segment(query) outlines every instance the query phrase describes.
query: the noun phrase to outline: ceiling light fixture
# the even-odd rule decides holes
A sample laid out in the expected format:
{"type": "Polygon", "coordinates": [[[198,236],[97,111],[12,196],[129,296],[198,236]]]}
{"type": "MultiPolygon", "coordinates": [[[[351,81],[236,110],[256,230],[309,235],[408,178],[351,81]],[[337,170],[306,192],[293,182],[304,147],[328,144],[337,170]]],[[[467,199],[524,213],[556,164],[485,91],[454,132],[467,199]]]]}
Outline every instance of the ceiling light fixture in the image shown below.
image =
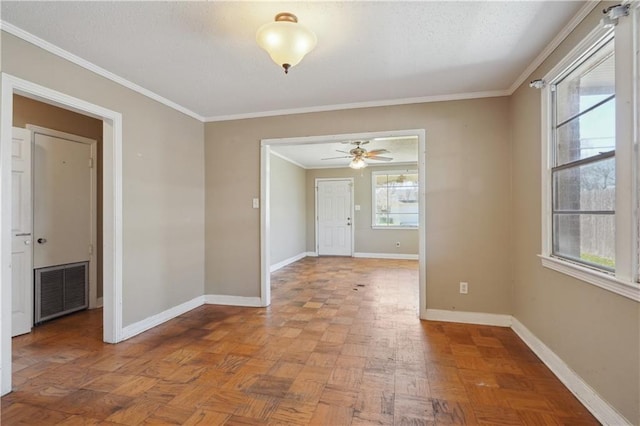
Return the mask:
{"type": "Polygon", "coordinates": [[[298,23],[297,17],[291,13],[280,13],[275,16],[275,22],[268,23],[259,28],[256,35],[256,40],[260,47],[267,51],[274,62],[283,67],[287,75],[289,68],[298,64],[306,54],[313,50],[317,43],[317,36],[310,30],[298,23]]]}
{"type": "Polygon", "coordinates": [[[362,169],[366,167],[367,165],[363,158],[361,157],[356,157],[350,162],[349,167],[353,169],[362,169]]]}

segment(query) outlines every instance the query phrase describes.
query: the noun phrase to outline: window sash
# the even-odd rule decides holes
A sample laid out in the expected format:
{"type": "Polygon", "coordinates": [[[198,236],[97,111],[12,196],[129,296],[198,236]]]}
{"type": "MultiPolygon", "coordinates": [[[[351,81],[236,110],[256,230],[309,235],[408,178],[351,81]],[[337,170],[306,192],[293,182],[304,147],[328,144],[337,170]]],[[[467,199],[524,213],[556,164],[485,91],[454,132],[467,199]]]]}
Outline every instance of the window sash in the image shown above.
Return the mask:
{"type": "Polygon", "coordinates": [[[418,208],[419,194],[418,173],[414,170],[391,170],[389,171],[372,171],[372,228],[389,229],[393,228],[412,229],[418,228],[419,224],[419,206],[418,208]],[[397,208],[390,198],[390,193],[393,188],[400,190],[415,191],[416,201],[406,204],[415,208],[408,211],[397,208]],[[392,179],[403,175],[411,177],[409,181],[415,183],[399,186],[391,185],[392,179]],[[378,210],[378,202],[381,196],[385,197],[383,203],[386,207],[385,211],[378,210]],[[414,221],[409,220],[410,225],[400,219],[404,218],[415,219],[414,221]],[[384,183],[378,183],[382,175],[384,178],[384,183]],[[378,194],[379,190],[383,195],[378,194]]]}
{"type": "MultiPolygon", "coordinates": [[[[581,79],[595,71],[611,57],[615,58],[615,52],[606,53],[610,46],[615,47],[613,33],[590,48],[564,72],[559,75],[551,84],[551,138],[552,166],[550,170],[550,178],[551,206],[548,219],[551,226],[551,240],[550,255],[565,259],[607,272],[615,272],[614,268],[608,266],[608,257],[593,256],[584,247],[593,245],[591,241],[583,241],[582,238],[589,238],[589,230],[583,228],[583,223],[597,222],[597,217],[614,216],[614,230],[615,228],[615,209],[595,210],[588,210],[580,208],[559,208],[561,201],[558,197],[570,195],[569,201],[570,205],[574,199],[581,200],[583,188],[579,177],[573,189],[563,191],[558,187],[561,172],[588,170],[583,167],[615,157],[615,149],[582,158],[582,152],[578,152],[578,159],[572,159],[576,155],[570,152],[569,162],[564,157],[561,162],[560,154],[561,144],[565,141],[565,145],[578,143],[577,150],[588,149],[582,146],[583,139],[566,141],[561,138],[561,132],[565,131],[569,125],[576,124],[581,131],[581,119],[593,120],[593,113],[604,108],[611,102],[615,102],[615,92],[596,102],[582,109],[580,104],[581,100],[581,93],[572,93],[562,85],[563,98],[559,99],[559,87],[563,82],[567,84],[580,83],[581,79]],[[559,102],[564,102],[564,110],[569,105],[576,104],[576,112],[567,115],[559,122],[559,102]],[[601,264],[589,260],[589,259],[602,259],[601,264]]],[[[605,253],[613,249],[615,260],[615,235],[612,247],[605,247],[605,253]]],[[[612,128],[615,136],[615,119],[612,128]]],[[[570,149],[566,145],[563,149],[570,149]]]]}
{"type": "Polygon", "coordinates": [[[640,84],[637,84],[636,77],[640,71],[640,55],[636,55],[640,25],[640,2],[631,2],[632,19],[621,17],[615,27],[597,26],[541,79],[548,83],[542,91],[542,165],[541,169],[542,189],[541,206],[542,222],[541,243],[542,251],[540,255],[542,266],[573,277],[624,297],[640,302],[640,230],[640,195],[639,191],[640,185],[640,150],[636,149],[639,135],[635,125],[640,119],[640,110],[638,103],[640,96],[640,84]],[[565,258],[560,258],[553,254],[553,199],[552,194],[553,170],[556,164],[554,156],[555,130],[554,125],[556,113],[552,103],[554,84],[569,73],[586,57],[614,37],[615,73],[615,122],[615,175],[616,179],[615,212],[615,220],[615,272],[610,272],[565,258]]]}

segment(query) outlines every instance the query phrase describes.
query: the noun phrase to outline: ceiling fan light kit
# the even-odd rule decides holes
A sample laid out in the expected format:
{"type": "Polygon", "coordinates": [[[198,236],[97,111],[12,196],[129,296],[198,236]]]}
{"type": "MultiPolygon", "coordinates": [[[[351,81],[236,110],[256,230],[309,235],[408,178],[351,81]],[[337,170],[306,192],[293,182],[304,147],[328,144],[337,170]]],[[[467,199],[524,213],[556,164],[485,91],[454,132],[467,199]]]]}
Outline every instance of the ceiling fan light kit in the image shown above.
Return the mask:
{"type": "Polygon", "coordinates": [[[259,28],[256,34],[256,38],[258,45],[268,52],[273,61],[284,69],[286,75],[289,69],[299,63],[305,55],[315,48],[317,41],[316,35],[309,29],[298,23],[297,17],[293,13],[284,12],[276,15],[274,22],[267,23],[259,28]]]}
{"type": "Polygon", "coordinates": [[[362,169],[366,167],[367,165],[363,158],[361,157],[356,157],[350,162],[349,167],[353,169],[362,169]]]}
{"type": "Polygon", "coordinates": [[[370,143],[367,141],[351,141],[349,142],[342,142],[354,145],[356,146],[348,152],[340,150],[335,151],[350,155],[336,157],[322,158],[322,160],[329,160],[345,158],[351,158],[351,161],[348,166],[353,169],[361,169],[367,167],[365,160],[392,161],[394,158],[379,156],[381,154],[390,152],[386,149],[377,149],[368,151],[360,146],[370,143]]]}

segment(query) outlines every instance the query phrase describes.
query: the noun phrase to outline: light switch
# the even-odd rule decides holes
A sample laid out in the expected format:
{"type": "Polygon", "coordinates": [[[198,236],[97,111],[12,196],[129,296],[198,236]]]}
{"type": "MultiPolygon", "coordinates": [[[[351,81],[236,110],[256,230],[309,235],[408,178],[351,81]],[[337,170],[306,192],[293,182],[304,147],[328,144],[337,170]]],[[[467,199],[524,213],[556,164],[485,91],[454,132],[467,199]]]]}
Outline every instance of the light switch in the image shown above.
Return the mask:
{"type": "Polygon", "coordinates": [[[361,206],[360,205],[356,205],[354,206],[355,210],[355,211],[359,211],[361,210],[361,206]]]}
{"type": "Polygon", "coordinates": [[[252,203],[254,209],[258,209],[259,207],[259,198],[253,198],[252,203]]]}

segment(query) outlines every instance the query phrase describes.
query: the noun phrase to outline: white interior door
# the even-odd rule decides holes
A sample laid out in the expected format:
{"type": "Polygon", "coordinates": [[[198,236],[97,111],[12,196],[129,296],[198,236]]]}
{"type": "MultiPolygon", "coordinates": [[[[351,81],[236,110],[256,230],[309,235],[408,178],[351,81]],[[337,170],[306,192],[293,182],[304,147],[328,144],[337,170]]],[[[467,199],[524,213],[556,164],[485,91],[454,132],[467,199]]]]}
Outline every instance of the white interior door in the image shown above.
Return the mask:
{"type": "Polygon", "coordinates": [[[11,278],[12,292],[12,337],[30,332],[33,324],[33,306],[32,237],[31,161],[31,131],[21,128],[13,128],[12,148],[12,220],[11,224],[12,240],[11,278]]]}
{"type": "Polygon", "coordinates": [[[352,244],[352,191],[353,183],[350,179],[344,180],[317,180],[317,217],[318,255],[334,255],[349,256],[353,255],[352,244]]]}
{"type": "Polygon", "coordinates": [[[34,268],[66,264],[90,260],[92,251],[91,243],[92,239],[92,145],[52,136],[36,133],[34,139],[34,214],[34,268]]]}

